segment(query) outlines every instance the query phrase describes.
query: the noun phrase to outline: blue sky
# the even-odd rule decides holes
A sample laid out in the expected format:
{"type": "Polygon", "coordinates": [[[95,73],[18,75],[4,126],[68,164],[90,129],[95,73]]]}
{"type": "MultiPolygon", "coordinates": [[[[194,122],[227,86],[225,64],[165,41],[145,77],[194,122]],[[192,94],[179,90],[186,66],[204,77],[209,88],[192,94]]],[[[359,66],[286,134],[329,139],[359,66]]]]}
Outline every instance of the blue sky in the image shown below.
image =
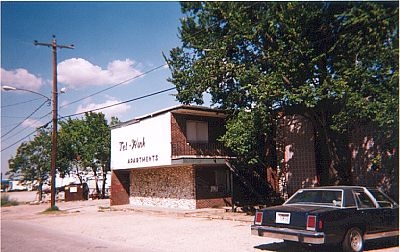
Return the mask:
{"type": "MultiPolygon", "coordinates": [[[[51,48],[33,45],[34,40],[44,43],[52,43],[52,34],[56,36],[58,46],[75,44],[75,49],[57,49],[58,75],[58,89],[66,88],[66,93],[59,95],[59,116],[66,116],[129,100],[173,87],[166,79],[171,76],[162,56],[162,52],[168,55],[170,49],[180,45],[178,34],[179,20],[182,16],[178,2],[1,2],[1,84],[31,90],[51,98],[52,82],[52,55],[51,48]],[[154,69],[151,73],[143,74],[154,69]],[[123,84],[110,88],[119,83],[123,84]]],[[[37,127],[43,125],[51,120],[51,106],[45,103],[46,99],[36,94],[24,91],[5,91],[1,90],[1,169],[4,174],[8,169],[8,161],[15,153],[21,142],[33,139],[33,134],[26,138],[37,127]]],[[[167,92],[121,105],[102,111],[107,117],[116,116],[122,121],[178,104],[173,95],[176,90],[167,92]]]]}

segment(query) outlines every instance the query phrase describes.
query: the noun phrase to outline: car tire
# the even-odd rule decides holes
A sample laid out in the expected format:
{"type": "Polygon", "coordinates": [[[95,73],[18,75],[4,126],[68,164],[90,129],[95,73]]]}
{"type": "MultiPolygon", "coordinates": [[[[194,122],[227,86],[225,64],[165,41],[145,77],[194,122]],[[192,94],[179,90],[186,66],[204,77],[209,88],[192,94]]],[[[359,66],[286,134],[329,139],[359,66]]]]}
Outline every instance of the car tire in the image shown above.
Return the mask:
{"type": "Polygon", "coordinates": [[[362,252],[364,248],[364,244],[363,233],[359,228],[353,227],[348,230],[345,236],[342,244],[343,250],[345,252],[362,252]]]}

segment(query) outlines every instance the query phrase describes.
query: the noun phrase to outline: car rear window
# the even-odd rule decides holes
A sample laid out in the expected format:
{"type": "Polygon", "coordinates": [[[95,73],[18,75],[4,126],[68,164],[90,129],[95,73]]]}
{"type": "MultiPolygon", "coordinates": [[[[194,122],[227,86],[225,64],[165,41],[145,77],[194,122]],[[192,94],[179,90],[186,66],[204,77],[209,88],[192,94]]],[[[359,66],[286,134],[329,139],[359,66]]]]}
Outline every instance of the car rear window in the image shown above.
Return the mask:
{"type": "Polygon", "coordinates": [[[369,189],[370,192],[375,198],[380,207],[387,207],[391,208],[397,206],[397,203],[392,199],[388,196],[380,191],[376,189],[369,189]]]}
{"type": "Polygon", "coordinates": [[[285,204],[314,204],[332,206],[341,207],[342,205],[342,191],[340,190],[299,190],[296,194],[291,197],[285,204]]]}

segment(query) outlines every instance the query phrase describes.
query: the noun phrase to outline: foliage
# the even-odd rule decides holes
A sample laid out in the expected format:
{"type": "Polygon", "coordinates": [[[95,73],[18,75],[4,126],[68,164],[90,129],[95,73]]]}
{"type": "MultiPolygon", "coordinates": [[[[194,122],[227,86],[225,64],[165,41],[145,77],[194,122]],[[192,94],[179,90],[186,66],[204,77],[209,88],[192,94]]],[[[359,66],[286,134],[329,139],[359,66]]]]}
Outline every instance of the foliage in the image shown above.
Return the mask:
{"type": "Polygon", "coordinates": [[[121,123],[121,122],[118,118],[113,116],[112,118],[111,116],[111,122],[110,120],[109,126],[112,127],[117,125],[121,123]]]}
{"type": "MultiPolygon", "coordinates": [[[[101,189],[96,188],[98,193],[105,195],[105,191],[106,175],[110,168],[110,130],[103,113],[96,114],[91,112],[85,114],[85,118],[81,119],[71,119],[59,122],[61,126],[58,133],[57,150],[57,161],[56,165],[57,169],[62,175],[70,172],[73,168],[78,175],[92,170],[97,179],[98,168],[102,171],[103,177],[103,185],[101,189]]],[[[16,178],[24,181],[39,182],[39,191],[42,191],[42,186],[49,178],[51,170],[51,134],[47,129],[40,128],[33,140],[21,144],[18,148],[15,156],[9,160],[9,171],[6,173],[12,178],[16,178]]],[[[120,121],[114,117],[111,122],[116,124],[120,121]]],[[[82,183],[82,178],[80,177],[82,183]]]]}
{"type": "MultiPolygon", "coordinates": [[[[102,195],[105,195],[105,180],[107,171],[109,171],[110,161],[110,130],[103,113],[95,113],[91,112],[85,114],[85,118],[81,119],[69,119],[60,123],[61,127],[59,134],[59,142],[60,146],[58,150],[60,157],[63,161],[65,166],[76,168],[77,175],[81,172],[87,173],[87,168],[92,170],[96,179],[97,179],[98,168],[103,172],[103,182],[102,195]]],[[[98,193],[100,193],[100,189],[96,188],[98,193]]],[[[82,178],[80,178],[82,183],[82,178]]]]}
{"type": "Polygon", "coordinates": [[[6,173],[12,178],[19,178],[23,181],[38,182],[39,184],[39,191],[41,192],[43,183],[49,179],[49,175],[51,170],[51,134],[47,130],[43,129],[38,129],[38,132],[32,141],[22,143],[18,148],[15,157],[12,157],[9,161],[9,171],[6,173]]]}
{"type": "MultiPolygon", "coordinates": [[[[169,80],[178,90],[177,99],[186,104],[194,103],[203,104],[203,93],[211,94],[213,104],[233,112],[227,128],[228,132],[222,140],[241,154],[247,153],[253,157],[248,160],[252,160],[260,154],[254,151],[255,134],[263,134],[252,121],[262,115],[257,108],[263,108],[263,118],[273,118],[272,114],[279,109],[297,108],[297,112],[310,119],[316,131],[316,142],[321,160],[322,173],[340,177],[332,179],[329,183],[337,183],[336,179],[346,181],[350,171],[336,172],[341,167],[348,167],[349,160],[343,160],[342,156],[349,156],[337,151],[345,148],[347,142],[334,139],[345,139],[351,131],[363,122],[371,122],[377,125],[382,138],[391,139],[385,149],[398,148],[397,138],[399,105],[398,92],[398,3],[394,2],[184,2],[181,7],[185,17],[181,19],[180,35],[182,46],[174,48],[170,51],[169,57],[164,56],[173,75],[169,80]],[[243,111],[247,111],[253,115],[245,115],[243,111]],[[250,132],[245,131],[246,126],[250,132]]],[[[261,122],[265,123],[265,119],[257,119],[261,122]]]]}
{"type": "Polygon", "coordinates": [[[256,108],[251,114],[246,110],[241,110],[235,113],[236,114],[228,119],[226,128],[227,128],[226,134],[219,139],[230,149],[235,152],[240,161],[251,164],[255,164],[265,160],[265,148],[264,144],[266,140],[266,133],[270,131],[270,119],[265,116],[269,115],[262,108],[256,108]]]}

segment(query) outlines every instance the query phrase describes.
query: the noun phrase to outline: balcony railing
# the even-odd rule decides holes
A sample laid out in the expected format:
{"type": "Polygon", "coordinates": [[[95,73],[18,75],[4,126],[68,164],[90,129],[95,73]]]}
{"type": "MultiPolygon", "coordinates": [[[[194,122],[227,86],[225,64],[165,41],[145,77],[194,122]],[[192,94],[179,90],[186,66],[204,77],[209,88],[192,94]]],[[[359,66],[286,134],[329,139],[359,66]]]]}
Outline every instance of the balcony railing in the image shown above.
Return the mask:
{"type": "Polygon", "coordinates": [[[172,146],[172,155],[173,157],[180,156],[228,156],[229,154],[228,150],[224,147],[222,143],[207,143],[181,142],[175,142],[171,144],[172,146]]]}

